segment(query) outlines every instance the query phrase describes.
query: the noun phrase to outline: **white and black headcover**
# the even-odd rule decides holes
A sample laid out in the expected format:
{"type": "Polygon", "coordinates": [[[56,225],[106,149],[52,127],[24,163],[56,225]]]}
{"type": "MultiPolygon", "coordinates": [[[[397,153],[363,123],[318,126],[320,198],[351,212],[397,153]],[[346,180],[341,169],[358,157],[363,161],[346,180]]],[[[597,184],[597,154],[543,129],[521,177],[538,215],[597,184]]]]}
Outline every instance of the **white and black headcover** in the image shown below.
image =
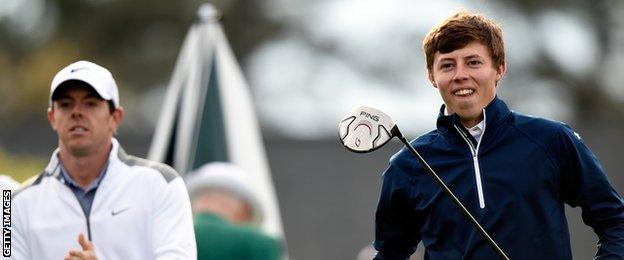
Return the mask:
{"type": "Polygon", "coordinates": [[[362,106],[354,109],[342,119],[339,125],[339,135],[344,146],[351,151],[363,153],[372,151],[382,146],[390,140],[394,136],[395,124],[391,117],[377,109],[369,107],[362,106]]]}

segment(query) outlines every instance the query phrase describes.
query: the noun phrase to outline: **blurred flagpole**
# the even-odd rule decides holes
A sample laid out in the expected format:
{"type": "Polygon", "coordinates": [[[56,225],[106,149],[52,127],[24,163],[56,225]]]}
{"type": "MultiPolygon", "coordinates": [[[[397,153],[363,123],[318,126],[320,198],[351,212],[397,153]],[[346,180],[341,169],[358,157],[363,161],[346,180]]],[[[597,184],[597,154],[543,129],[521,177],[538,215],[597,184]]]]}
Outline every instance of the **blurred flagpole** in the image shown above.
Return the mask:
{"type": "Polygon", "coordinates": [[[248,86],[225,36],[219,20],[219,12],[210,4],[203,4],[199,10],[199,20],[189,30],[176,63],[162,106],[161,112],[148,155],[148,159],[169,164],[182,174],[189,172],[209,162],[216,161],[227,161],[235,164],[248,171],[264,213],[264,219],[260,228],[271,235],[285,240],[280,213],[259,127],[248,86]]]}

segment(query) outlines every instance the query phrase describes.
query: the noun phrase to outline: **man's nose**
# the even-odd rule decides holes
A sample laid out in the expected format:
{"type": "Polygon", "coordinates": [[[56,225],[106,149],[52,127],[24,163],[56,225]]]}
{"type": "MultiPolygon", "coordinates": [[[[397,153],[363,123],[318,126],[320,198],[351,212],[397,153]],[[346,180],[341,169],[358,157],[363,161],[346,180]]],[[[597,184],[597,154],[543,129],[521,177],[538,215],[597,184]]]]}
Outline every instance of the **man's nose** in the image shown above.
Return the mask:
{"type": "Polygon", "coordinates": [[[80,104],[78,103],[73,106],[71,113],[72,118],[78,118],[82,117],[83,108],[82,104],[80,104]]]}
{"type": "Polygon", "coordinates": [[[454,78],[453,76],[453,80],[457,81],[461,81],[466,79],[470,76],[467,75],[469,75],[464,65],[459,64],[456,68],[454,78]]]}

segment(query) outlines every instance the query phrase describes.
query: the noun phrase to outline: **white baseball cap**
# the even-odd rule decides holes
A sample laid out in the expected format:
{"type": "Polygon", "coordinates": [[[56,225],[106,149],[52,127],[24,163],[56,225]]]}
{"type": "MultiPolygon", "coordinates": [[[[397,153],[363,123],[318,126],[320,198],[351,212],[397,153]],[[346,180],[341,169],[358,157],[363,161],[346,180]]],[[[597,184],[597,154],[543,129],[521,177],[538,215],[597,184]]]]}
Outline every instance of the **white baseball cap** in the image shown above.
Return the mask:
{"type": "Polygon", "coordinates": [[[103,67],[88,61],[77,61],[64,68],[56,74],[51,83],[50,100],[50,106],[52,106],[52,98],[54,93],[61,84],[70,80],[78,80],[84,82],[93,88],[99,95],[102,98],[113,102],[115,108],[119,108],[119,94],[117,85],[110,71],[103,67]]]}
{"type": "Polygon", "coordinates": [[[256,198],[257,194],[250,182],[250,174],[238,166],[227,162],[212,162],[206,164],[199,168],[187,174],[185,180],[191,200],[200,191],[206,189],[222,189],[237,195],[249,204],[252,209],[252,218],[251,222],[256,224],[261,222],[263,217],[263,211],[258,199],[256,198]]]}

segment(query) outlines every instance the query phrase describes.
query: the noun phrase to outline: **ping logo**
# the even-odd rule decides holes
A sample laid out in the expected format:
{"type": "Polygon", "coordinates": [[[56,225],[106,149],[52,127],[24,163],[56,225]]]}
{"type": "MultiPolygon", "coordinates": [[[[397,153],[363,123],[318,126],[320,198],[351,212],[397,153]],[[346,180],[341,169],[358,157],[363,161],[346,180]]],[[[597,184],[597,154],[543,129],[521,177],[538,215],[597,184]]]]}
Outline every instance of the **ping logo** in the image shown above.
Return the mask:
{"type": "Polygon", "coordinates": [[[379,116],[375,115],[373,115],[364,111],[361,111],[360,114],[360,116],[365,116],[365,118],[368,118],[374,121],[378,122],[379,120],[379,116]]]}

